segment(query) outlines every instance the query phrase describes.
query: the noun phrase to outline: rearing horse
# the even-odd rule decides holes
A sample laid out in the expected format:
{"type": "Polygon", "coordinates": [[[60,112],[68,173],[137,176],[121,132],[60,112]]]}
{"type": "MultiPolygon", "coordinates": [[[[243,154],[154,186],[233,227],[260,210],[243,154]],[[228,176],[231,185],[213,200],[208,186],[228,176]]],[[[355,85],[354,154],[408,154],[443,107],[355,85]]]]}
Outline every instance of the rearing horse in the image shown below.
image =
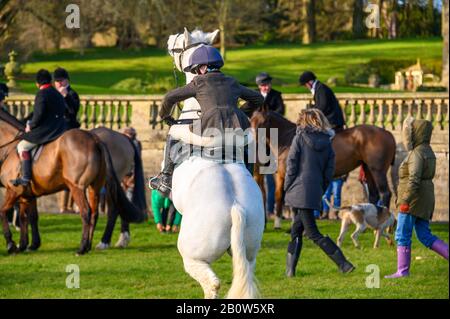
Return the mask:
{"type": "MultiPolygon", "coordinates": [[[[143,217],[140,211],[128,201],[115,174],[109,153],[104,144],[94,135],[88,132],[76,129],[70,130],[57,139],[45,145],[38,159],[33,164],[32,173],[33,179],[28,187],[14,187],[10,181],[17,177],[19,169],[19,160],[16,150],[18,140],[17,138],[24,129],[24,125],[15,118],[3,110],[0,110],[0,182],[6,189],[5,201],[0,209],[0,217],[2,221],[4,235],[7,243],[7,249],[9,253],[26,250],[28,243],[28,215],[32,216],[36,214],[36,198],[57,192],[67,188],[71,191],[74,200],[79,208],[83,225],[82,238],[78,254],[84,254],[90,250],[98,215],[98,204],[100,188],[106,183],[108,195],[121,211],[127,212],[123,215],[130,221],[142,221],[143,217]],[[21,235],[19,248],[16,247],[11,234],[6,216],[6,212],[12,207],[18,199],[20,206],[21,235]],[[86,190],[88,191],[89,201],[86,196],[86,190]]],[[[32,247],[38,246],[38,243],[33,243],[32,247]]]]}
{"type": "MultiPolygon", "coordinates": [[[[347,174],[362,164],[367,180],[369,191],[369,201],[375,204],[380,198],[384,206],[389,207],[391,196],[387,176],[388,171],[395,160],[396,144],[393,135],[384,129],[370,125],[358,125],[338,133],[333,139],[332,145],[336,155],[335,159],[336,163],[334,176],[338,177],[347,174]]],[[[276,187],[275,195],[276,199],[276,216],[275,227],[279,229],[279,224],[282,213],[283,201],[283,188],[286,169],[286,161],[289,149],[296,132],[296,125],[277,113],[263,109],[254,112],[251,118],[251,123],[256,132],[258,128],[266,128],[267,135],[266,140],[273,154],[277,154],[278,166],[275,179],[276,187]],[[278,142],[277,149],[273,149],[275,144],[270,142],[269,128],[278,128],[278,142]]],[[[259,174],[258,166],[262,164],[257,162],[254,175],[264,194],[264,176],[259,174]]]]}

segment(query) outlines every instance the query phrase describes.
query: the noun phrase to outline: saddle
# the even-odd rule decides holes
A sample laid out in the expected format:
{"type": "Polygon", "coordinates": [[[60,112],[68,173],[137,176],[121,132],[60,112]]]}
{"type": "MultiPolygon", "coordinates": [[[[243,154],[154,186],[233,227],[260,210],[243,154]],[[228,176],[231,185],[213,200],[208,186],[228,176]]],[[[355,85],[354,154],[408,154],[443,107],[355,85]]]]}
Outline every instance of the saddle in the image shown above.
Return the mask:
{"type": "Polygon", "coordinates": [[[37,161],[39,158],[45,145],[46,144],[41,144],[32,149],[30,153],[32,161],[33,162],[37,161]]]}
{"type": "Polygon", "coordinates": [[[203,147],[185,143],[181,141],[178,141],[178,144],[174,146],[171,150],[170,156],[176,167],[180,165],[185,161],[194,156],[203,158],[204,159],[216,162],[221,164],[238,163],[244,164],[246,155],[246,148],[241,149],[239,148],[233,148],[224,146],[220,147],[203,147]]]}

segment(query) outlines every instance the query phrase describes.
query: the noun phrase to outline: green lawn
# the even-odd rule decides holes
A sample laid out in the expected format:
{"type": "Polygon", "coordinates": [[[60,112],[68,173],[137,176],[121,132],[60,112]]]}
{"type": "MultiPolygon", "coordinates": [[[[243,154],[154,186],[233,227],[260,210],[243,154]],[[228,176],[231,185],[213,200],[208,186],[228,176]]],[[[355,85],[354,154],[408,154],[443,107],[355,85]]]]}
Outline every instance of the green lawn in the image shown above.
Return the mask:
{"type": "MultiPolygon", "coordinates": [[[[244,84],[253,85],[255,75],[261,71],[269,71],[275,77],[275,87],[286,93],[305,93],[305,89],[298,87],[297,82],[300,72],[307,69],[315,71],[320,79],[325,81],[332,76],[342,80],[349,65],[365,63],[374,58],[393,59],[420,59],[423,65],[439,63],[442,57],[442,40],[438,38],[426,39],[398,40],[393,41],[383,40],[364,40],[358,41],[322,43],[310,45],[276,45],[250,46],[228,51],[224,72],[236,77],[244,84]]],[[[149,48],[135,51],[125,51],[109,48],[96,48],[87,50],[84,56],[80,56],[78,52],[64,50],[55,54],[43,55],[37,53],[24,67],[24,74],[19,82],[23,90],[28,93],[34,93],[36,89],[33,82],[35,72],[41,68],[54,69],[59,66],[65,67],[70,71],[74,86],[81,94],[134,94],[128,90],[113,88],[113,86],[124,79],[135,78],[145,81],[147,89],[139,93],[164,93],[175,86],[172,71],[172,60],[167,51],[149,48]]],[[[379,92],[381,89],[373,89],[338,86],[335,92],[379,92]]],[[[181,76],[180,82],[184,82],[181,76]]]]}
{"type": "MultiPolygon", "coordinates": [[[[158,234],[153,224],[132,225],[132,241],[129,248],[124,250],[112,248],[106,251],[94,251],[82,257],[75,256],[81,234],[81,222],[78,216],[41,214],[40,225],[43,244],[39,251],[8,256],[4,248],[0,252],[0,298],[203,298],[201,287],[184,272],[181,259],[176,247],[177,236],[173,234],[158,234]],[[77,264],[80,268],[80,289],[69,289],[65,287],[66,275],[65,269],[67,264],[77,264]]],[[[263,298],[419,298],[449,298],[448,277],[449,273],[448,262],[425,248],[414,238],[412,273],[411,277],[398,280],[381,279],[381,288],[369,289],[365,287],[367,265],[374,264],[380,266],[381,276],[392,272],[396,265],[395,248],[391,248],[383,241],[379,250],[372,249],[373,235],[368,231],[360,237],[363,249],[359,250],[353,247],[349,238],[344,243],[343,251],[358,269],[348,275],[341,275],[334,264],[310,241],[306,241],[299,266],[298,277],[290,279],[284,277],[285,251],[289,236],[282,231],[274,231],[269,228],[265,233],[257,264],[257,279],[258,277],[263,298]]],[[[231,259],[227,254],[212,266],[222,281],[221,297],[225,294],[231,283],[231,259]]],[[[320,221],[319,226],[323,233],[336,238],[340,223],[320,221]]],[[[448,242],[448,224],[433,224],[432,231],[448,242]]],[[[105,217],[100,217],[94,243],[98,242],[105,225],[105,217]]],[[[117,231],[112,239],[117,241],[117,231]]],[[[18,233],[14,232],[15,239],[18,240],[18,233]]],[[[289,226],[285,222],[284,230],[289,226]]]]}

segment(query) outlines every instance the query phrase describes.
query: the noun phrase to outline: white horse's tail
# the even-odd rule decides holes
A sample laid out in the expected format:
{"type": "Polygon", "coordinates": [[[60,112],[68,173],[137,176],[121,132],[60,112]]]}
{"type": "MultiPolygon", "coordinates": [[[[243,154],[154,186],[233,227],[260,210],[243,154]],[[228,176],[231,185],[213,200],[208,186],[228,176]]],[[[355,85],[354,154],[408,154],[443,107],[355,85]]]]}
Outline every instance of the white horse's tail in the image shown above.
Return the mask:
{"type": "Polygon", "coordinates": [[[259,297],[259,293],[254,276],[254,270],[248,261],[246,255],[246,249],[244,241],[244,232],[246,224],[245,215],[245,210],[235,202],[231,209],[231,217],[232,221],[231,234],[231,245],[233,269],[233,278],[231,287],[227,295],[227,299],[251,299],[259,297]]]}

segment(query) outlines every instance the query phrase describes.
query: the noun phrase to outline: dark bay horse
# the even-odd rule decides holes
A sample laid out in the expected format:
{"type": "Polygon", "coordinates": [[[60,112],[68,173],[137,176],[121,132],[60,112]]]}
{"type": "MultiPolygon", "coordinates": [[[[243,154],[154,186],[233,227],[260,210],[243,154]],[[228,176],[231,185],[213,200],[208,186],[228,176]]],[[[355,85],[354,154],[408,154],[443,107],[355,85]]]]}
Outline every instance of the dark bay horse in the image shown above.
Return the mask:
{"type": "MultiPolygon", "coordinates": [[[[122,214],[124,218],[131,222],[139,222],[143,220],[143,215],[127,198],[114,171],[110,155],[106,147],[94,134],[77,129],[69,130],[56,140],[46,145],[43,149],[39,157],[33,164],[33,179],[28,187],[15,187],[9,182],[19,175],[19,158],[16,151],[19,136],[24,129],[24,125],[5,111],[0,110],[0,184],[6,188],[5,202],[0,206],[0,217],[2,221],[4,234],[7,244],[7,249],[9,253],[26,250],[28,243],[28,215],[37,214],[36,205],[36,199],[41,196],[58,192],[64,189],[69,189],[79,209],[83,225],[82,238],[78,254],[84,254],[91,249],[93,236],[98,215],[98,207],[99,193],[102,186],[106,184],[108,195],[122,214]],[[12,207],[17,200],[20,204],[21,237],[19,248],[13,241],[6,216],[6,212],[12,207]],[[86,195],[87,189],[89,200],[86,195]]],[[[33,236],[32,248],[38,247],[37,237],[33,236]]]]}
{"type": "MultiPolygon", "coordinates": [[[[384,129],[370,125],[358,125],[338,133],[333,139],[332,145],[336,156],[336,164],[334,176],[338,177],[348,173],[362,165],[366,175],[369,191],[369,201],[375,204],[380,198],[384,206],[389,207],[391,196],[387,175],[389,169],[395,162],[396,143],[392,134],[384,129]]],[[[275,180],[276,215],[279,219],[282,215],[283,199],[283,188],[286,170],[286,161],[292,141],[296,132],[296,125],[277,113],[270,111],[262,110],[254,112],[251,118],[251,125],[257,132],[257,128],[266,128],[266,139],[272,154],[277,154],[278,165],[275,180]],[[274,149],[274,143],[271,143],[269,136],[269,128],[278,128],[278,142],[277,149],[274,149]]],[[[261,164],[257,162],[255,166],[254,175],[264,194],[264,176],[259,174],[259,168],[261,164]]]]}

